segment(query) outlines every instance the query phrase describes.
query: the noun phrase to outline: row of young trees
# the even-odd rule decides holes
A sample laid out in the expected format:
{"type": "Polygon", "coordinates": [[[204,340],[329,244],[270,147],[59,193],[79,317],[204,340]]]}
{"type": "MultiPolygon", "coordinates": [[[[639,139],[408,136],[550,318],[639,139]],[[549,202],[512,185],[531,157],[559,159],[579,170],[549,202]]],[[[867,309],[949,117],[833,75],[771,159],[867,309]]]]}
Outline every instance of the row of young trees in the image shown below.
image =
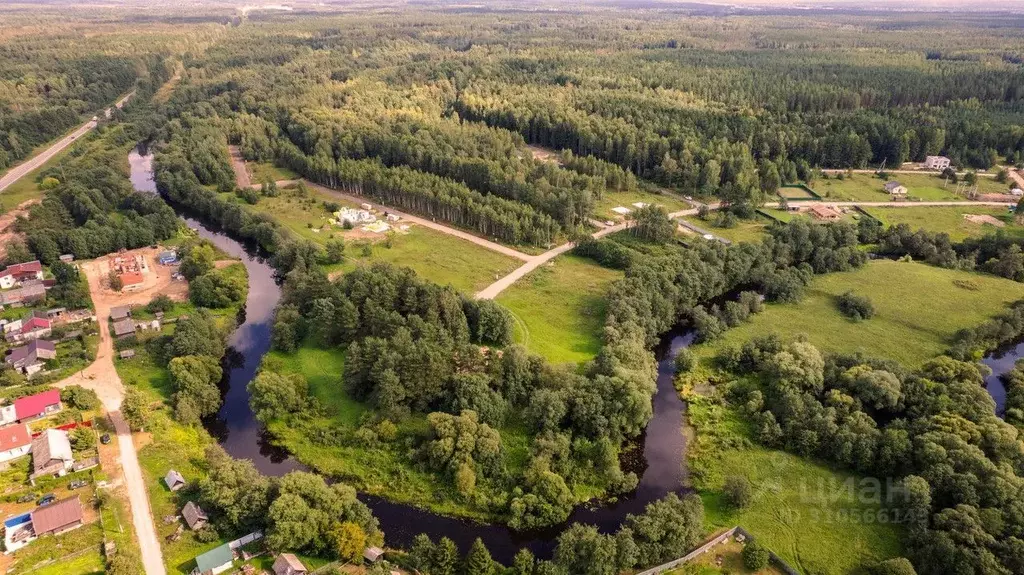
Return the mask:
{"type": "Polygon", "coordinates": [[[1024,493],[1024,451],[1016,429],[997,417],[978,365],[941,356],[912,372],[891,361],[867,359],[861,356],[823,355],[807,341],[785,341],[769,335],[722,353],[719,359],[724,368],[739,375],[758,375],[736,381],[729,389],[729,396],[753,418],[759,439],[765,444],[828,460],[865,474],[896,480],[896,487],[877,501],[897,510],[899,521],[908,527],[911,559],[920,573],[1016,573],[1024,569],[1024,510],[1020,494],[1024,493]]]}

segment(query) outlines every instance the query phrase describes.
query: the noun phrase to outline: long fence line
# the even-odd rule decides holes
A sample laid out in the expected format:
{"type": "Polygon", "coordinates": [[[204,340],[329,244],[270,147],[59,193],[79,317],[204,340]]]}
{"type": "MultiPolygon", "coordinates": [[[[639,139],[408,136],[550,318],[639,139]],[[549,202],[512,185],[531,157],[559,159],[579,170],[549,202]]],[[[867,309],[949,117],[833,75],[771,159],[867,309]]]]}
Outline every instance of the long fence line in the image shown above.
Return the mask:
{"type": "MultiPolygon", "coordinates": [[[[678,567],[708,552],[721,543],[738,534],[744,537],[744,541],[749,542],[754,540],[753,536],[740,526],[735,526],[705,542],[699,547],[682,557],[636,574],[639,575],[656,575],[678,567]]],[[[800,575],[800,573],[791,567],[777,555],[769,549],[769,555],[772,563],[787,575],[800,575]]]]}

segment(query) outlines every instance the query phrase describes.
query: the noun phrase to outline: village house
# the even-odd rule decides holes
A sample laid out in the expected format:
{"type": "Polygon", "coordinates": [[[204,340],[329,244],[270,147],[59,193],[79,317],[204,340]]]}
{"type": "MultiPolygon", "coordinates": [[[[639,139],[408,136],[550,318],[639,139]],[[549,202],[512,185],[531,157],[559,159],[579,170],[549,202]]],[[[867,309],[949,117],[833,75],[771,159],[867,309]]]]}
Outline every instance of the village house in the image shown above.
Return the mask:
{"type": "Polygon", "coordinates": [[[115,321],[130,317],[131,313],[131,307],[127,305],[117,306],[111,308],[110,315],[111,319],[115,321]]]}
{"type": "Polygon", "coordinates": [[[9,518],[4,521],[4,553],[8,555],[27,545],[36,538],[32,529],[31,512],[9,518]]]}
{"type": "Polygon", "coordinates": [[[52,332],[52,322],[46,318],[44,312],[35,312],[21,319],[20,329],[8,331],[5,335],[6,340],[10,342],[22,342],[49,336],[52,332]]]}
{"type": "Polygon", "coordinates": [[[178,257],[176,252],[172,250],[168,250],[159,253],[157,259],[161,265],[172,265],[175,263],[177,263],[178,257]]]}
{"type": "Polygon", "coordinates": [[[884,186],[885,191],[895,198],[898,197],[906,197],[908,192],[907,188],[902,185],[896,181],[888,181],[884,186]]]}
{"type": "Polygon", "coordinates": [[[0,305],[9,305],[14,307],[18,307],[44,300],[46,296],[46,286],[41,283],[25,284],[20,287],[6,291],[0,292],[0,305]]]}
{"type": "Polygon", "coordinates": [[[29,262],[11,265],[0,272],[0,289],[9,289],[20,283],[33,279],[43,280],[43,273],[41,264],[38,260],[29,262]]]}
{"type": "Polygon", "coordinates": [[[307,573],[307,569],[294,554],[288,553],[282,553],[276,558],[272,568],[275,575],[303,575],[307,573]]]}
{"type": "Polygon", "coordinates": [[[190,529],[194,531],[199,530],[206,526],[209,519],[207,515],[198,505],[189,500],[182,509],[182,516],[190,529]]]}
{"type": "Polygon", "coordinates": [[[233,560],[233,552],[229,544],[225,544],[196,557],[196,568],[192,571],[192,575],[217,575],[231,568],[233,560]]]}
{"type": "Polygon", "coordinates": [[[186,484],[183,476],[177,471],[171,468],[165,476],[164,481],[169,490],[173,492],[182,489],[186,484]]]}
{"type": "Polygon", "coordinates": [[[119,358],[123,360],[131,359],[131,358],[135,357],[135,351],[132,349],[126,349],[128,350],[123,350],[119,352],[119,358]]]}
{"type": "Polygon", "coordinates": [[[927,156],[923,166],[927,169],[936,170],[943,170],[951,166],[950,158],[943,156],[927,156]]]}
{"type": "Polygon", "coordinates": [[[52,389],[44,392],[16,399],[13,404],[16,420],[20,422],[27,422],[59,412],[62,408],[59,389],[52,389]]]}
{"type": "Polygon", "coordinates": [[[52,534],[57,535],[71,530],[83,525],[83,518],[82,507],[77,495],[37,508],[31,512],[32,529],[36,537],[52,534]]]}
{"type": "Polygon", "coordinates": [[[134,321],[130,318],[127,318],[114,322],[113,327],[114,335],[119,338],[127,336],[135,333],[136,326],[134,321]]]}
{"type": "Polygon", "coordinates": [[[48,476],[64,476],[73,465],[73,456],[68,435],[65,431],[50,428],[46,430],[33,440],[31,448],[32,453],[33,473],[29,476],[32,482],[41,477],[48,476]]]}
{"type": "Polygon", "coordinates": [[[815,205],[810,208],[810,211],[813,217],[822,221],[838,221],[842,216],[840,212],[828,206],[821,206],[815,205]]]}
{"type": "Polygon", "coordinates": [[[5,363],[27,376],[31,376],[42,370],[45,362],[56,358],[56,347],[51,341],[36,339],[23,346],[14,349],[4,359],[5,363]]]}
{"type": "Polygon", "coordinates": [[[70,264],[75,261],[74,260],[74,255],[72,254],[64,254],[59,256],[59,260],[64,263],[66,264],[70,264]]]}
{"type": "Polygon", "coordinates": [[[32,442],[31,431],[27,424],[20,424],[2,428],[0,428],[0,463],[4,463],[23,456],[29,453],[32,442]]]}

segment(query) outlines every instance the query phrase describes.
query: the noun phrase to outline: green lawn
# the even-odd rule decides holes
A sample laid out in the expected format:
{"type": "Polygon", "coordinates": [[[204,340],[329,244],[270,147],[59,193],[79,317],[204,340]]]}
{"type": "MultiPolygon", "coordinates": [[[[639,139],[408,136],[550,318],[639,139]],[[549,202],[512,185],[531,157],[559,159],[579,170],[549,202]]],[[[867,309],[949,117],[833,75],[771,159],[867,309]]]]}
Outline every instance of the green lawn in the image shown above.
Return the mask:
{"type": "MultiPolygon", "coordinates": [[[[308,198],[299,198],[294,191],[286,191],[276,198],[262,198],[252,209],[270,214],[280,223],[301,237],[324,245],[331,238],[346,239],[346,263],[339,266],[332,266],[331,271],[352,269],[356,266],[372,261],[386,261],[396,265],[410,267],[425,279],[443,285],[449,284],[466,293],[475,293],[521,265],[521,261],[444,233],[413,224],[407,233],[394,233],[389,243],[384,236],[362,240],[351,239],[356,232],[329,226],[326,220],[330,215],[323,205],[323,200],[336,201],[332,198],[310,190],[308,198]],[[372,255],[363,255],[363,245],[368,245],[372,255]]],[[[343,205],[347,202],[336,202],[343,205]]]]}
{"type": "Polygon", "coordinates": [[[604,268],[587,259],[567,255],[561,256],[532,272],[499,295],[497,300],[514,314],[516,321],[515,340],[554,363],[577,363],[592,359],[600,351],[607,290],[612,282],[623,277],[621,272],[604,268]]]}
{"type": "Polygon", "coordinates": [[[261,184],[268,180],[277,181],[298,179],[299,175],[295,172],[287,168],[279,167],[271,163],[250,162],[246,164],[251,176],[251,182],[254,184],[261,184]]]}
{"type": "MultiPolygon", "coordinates": [[[[104,568],[100,550],[102,539],[102,530],[98,522],[94,522],[60,535],[42,537],[15,553],[14,557],[17,562],[6,572],[11,575],[19,575],[28,573],[54,575],[81,575],[104,572],[104,568]]],[[[83,507],[91,504],[86,501],[82,501],[83,507]]]]}
{"type": "Polygon", "coordinates": [[[783,198],[795,200],[813,200],[817,199],[814,195],[803,188],[798,186],[781,186],[778,191],[778,195],[783,198]]]}
{"type": "MultiPolygon", "coordinates": [[[[883,180],[872,174],[857,173],[839,180],[834,177],[815,181],[811,188],[826,200],[867,201],[886,201],[890,198],[883,186],[887,180],[883,180]]],[[[952,183],[944,185],[944,179],[930,174],[890,174],[889,180],[896,180],[908,188],[908,200],[916,199],[924,201],[953,201],[968,199],[956,194],[957,185],[952,183]]],[[[978,193],[1005,193],[1008,189],[1008,185],[999,183],[992,178],[977,177],[978,193]]]]}
{"type": "Polygon", "coordinates": [[[1015,224],[1013,216],[1004,207],[966,206],[962,207],[932,207],[864,208],[868,213],[888,226],[905,223],[915,230],[922,229],[931,232],[946,232],[953,241],[960,241],[968,237],[976,237],[996,232],[999,228],[1011,236],[1024,236],[1024,227],[1015,224]],[[991,224],[968,221],[964,216],[968,214],[973,215],[991,215],[1008,225],[1001,228],[991,224]]]}
{"type": "Polygon", "coordinates": [[[688,409],[688,420],[696,429],[696,439],[691,442],[688,454],[694,485],[704,501],[707,527],[713,532],[739,524],[799,572],[838,575],[857,573],[863,564],[901,555],[902,528],[897,524],[878,519],[883,499],[862,497],[856,486],[861,478],[785,452],[768,449],[750,442],[752,435],[746,423],[732,410],[706,397],[692,397],[688,409]],[[724,478],[731,475],[746,476],[753,488],[752,504],[742,510],[734,510],[725,503],[722,491],[724,478]],[[851,490],[843,483],[849,480],[856,487],[851,490]]]}
{"type": "Polygon", "coordinates": [[[612,211],[613,208],[620,206],[633,210],[637,209],[633,204],[639,202],[663,206],[669,213],[692,208],[689,204],[676,196],[668,194],[661,194],[638,190],[633,192],[621,192],[605,191],[600,200],[596,200],[593,211],[594,217],[602,221],[609,220],[620,220],[624,217],[612,211]]]}
{"type": "Polygon", "coordinates": [[[988,275],[940,268],[918,263],[907,263],[888,260],[876,260],[855,271],[817,276],[807,289],[804,298],[797,304],[770,304],[750,322],[727,331],[722,339],[694,348],[703,357],[708,357],[726,345],[738,346],[755,336],[775,332],[785,336],[804,334],[824,351],[841,352],[863,351],[870,356],[892,358],[911,368],[947,350],[951,336],[959,329],[972,327],[997,314],[1010,302],[1024,298],[1024,284],[988,275]],[[835,297],[849,290],[870,298],[876,310],[874,318],[856,323],[842,315],[837,309],[835,297]],[[955,281],[968,282],[968,288],[955,285],[955,281]]]}
{"type": "Polygon", "coordinates": [[[760,242],[771,222],[767,218],[759,217],[749,220],[738,220],[734,227],[726,228],[715,226],[715,217],[706,222],[695,217],[684,219],[716,236],[724,238],[734,243],[747,242],[760,242]]]}

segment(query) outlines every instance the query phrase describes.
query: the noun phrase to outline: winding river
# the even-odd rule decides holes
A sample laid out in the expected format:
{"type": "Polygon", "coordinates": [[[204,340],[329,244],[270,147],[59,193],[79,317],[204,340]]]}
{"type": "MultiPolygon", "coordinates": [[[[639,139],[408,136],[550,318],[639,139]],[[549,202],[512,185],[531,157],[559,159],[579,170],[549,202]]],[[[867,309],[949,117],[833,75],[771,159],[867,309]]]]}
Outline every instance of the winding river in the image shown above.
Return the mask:
{"type": "MultiPolygon", "coordinates": [[[[250,289],[240,324],[229,338],[224,403],[216,421],[207,425],[210,432],[232,457],[251,459],[262,473],[276,477],[304,467],[284,450],[274,447],[250,409],[246,387],[270,347],[272,315],[281,295],[273,270],[256,250],[192,218],[179,206],[173,206],[188,225],[227,253],[240,259],[247,269],[250,289]]],[[[683,419],[685,408],[673,385],[674,357],[679,350],[692,342],[692,333],[679,333],[668,336],[656,350],[658,365],[657,392],[653,399],[653,417],[637,444],[643,446],[641,455],[624,464],[626,471],[635,471],[640,479],[636,491],[612,501],[579,506],[571,515],[569,521],[593,524],[606,533],[615,530],[628,514],[641,512],[645,506],[671,492],[682,492],[685,488],[683,419]]],[[[508,564],[518,549],[528,548],[541,558],[551,556],[554,540],[564,525],[539,532],[519,533],[500,525],[492,525],[438,515],[413,506],[391,502],[378,496],[359,494],[379,520],[390,545],[407,548],[416,534],[426,533],[436,540],[445,535],[465,551],[476,537],[482,537],[495,559],[508,564]]],[[[130,153],[131,181],[138,191],[156,193],[151,155],[140,147],[130,153]]]]}

